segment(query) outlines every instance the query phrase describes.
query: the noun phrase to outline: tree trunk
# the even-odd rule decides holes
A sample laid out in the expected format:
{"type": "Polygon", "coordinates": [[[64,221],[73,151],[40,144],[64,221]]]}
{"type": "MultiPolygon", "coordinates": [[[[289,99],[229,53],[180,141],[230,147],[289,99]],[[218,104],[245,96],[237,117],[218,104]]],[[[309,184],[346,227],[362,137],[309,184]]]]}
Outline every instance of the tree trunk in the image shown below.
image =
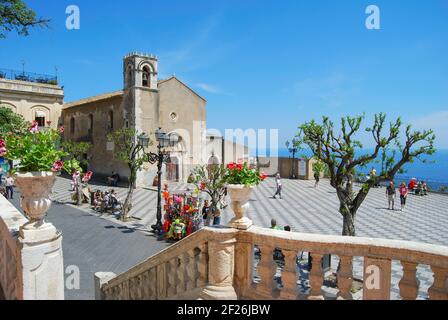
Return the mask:
{"type": "Polygon", "coordinates": [[[131,173],[129,179],[129,186],[127,196],[123,206],[122,220],[125,221],[128,219],[128,215],[132,208],[132,204],[133,194],[136,184],[136,172],[131,167],[131,173]]]}
{"type": "Polygon", "coordinates": [[[132,204],[133,194],[135,186],[135,183],[130,183],[128,191],[127,196],[123,205],[123,209],[122,218],[123,221],[126,221],[128,217],[128,215],[132,208],[132,204]]]}
{"type": "Polygon", "coordinates": [[[343,228],[342,235],[345,236],[356,236],[356,233],[354,221],[354,215],[353,213],[349,211],[345,211],[343,214],[343,228]]]}

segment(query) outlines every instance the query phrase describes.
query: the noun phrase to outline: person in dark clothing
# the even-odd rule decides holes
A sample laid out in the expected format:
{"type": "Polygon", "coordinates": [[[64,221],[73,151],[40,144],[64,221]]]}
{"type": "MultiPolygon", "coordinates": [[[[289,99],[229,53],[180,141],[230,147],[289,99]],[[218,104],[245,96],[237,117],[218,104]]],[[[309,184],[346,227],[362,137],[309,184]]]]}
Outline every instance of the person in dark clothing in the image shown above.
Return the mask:
{"type": "Polygon", "coordinates": [[[386,196],[388,200],[388,209],[391,210],[391,206],[393,211],[394,209],[394,202],[396,194],[396,191],[393,180],[392,182],[391,180],[390,183],[388,187],[386,189],[386,196]]]}
{"type": "Polygon", "coordinates": [[[210,205],[208,200],[205,200],[203,209],[202,210],[202,214],[203,218],[204,226],[209,226],[210,224],[211,214],[210,209],[210,205]]]}

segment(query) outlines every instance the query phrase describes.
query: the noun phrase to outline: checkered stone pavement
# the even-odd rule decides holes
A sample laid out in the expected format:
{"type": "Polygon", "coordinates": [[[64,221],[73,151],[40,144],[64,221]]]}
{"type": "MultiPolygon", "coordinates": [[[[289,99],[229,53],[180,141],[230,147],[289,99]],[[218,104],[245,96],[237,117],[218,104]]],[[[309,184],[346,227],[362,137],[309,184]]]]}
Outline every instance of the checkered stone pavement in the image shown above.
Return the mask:
{"type": "MultiPolygon", "coordinates": [[[[283,180],[283,199],[275,199],[271,196],[275,193],[275,179],[269,178],[256,188],[250,200],[251,206],[248,210],[247,215],[258,226],[269,227],[271,219],[275,218],[280,226],[289,225],[296,232],[340,235],[342,228],[342,218],[338,212],[338,201],[335,191],[326,180],[321,180],[319,188],[314,188],[314,181],[292,180],[283,180]]],[[[436,244],[448,246],[448,196],[440,194],[431,194],[424,196],[409,195],[406,208],[403,212],[399,211],[400,206],[398,198],[394,211],[388,210],[386,197],[384,188],[372,189],[357,213],[356,222],[357,236],[405,240],[436,244]]],[[[157,193],[152,190],[141,189],[134,192],[134,207],[130,214],[139,220],[126,223],[129,227],[145,230],[156,221],[156,209],[157,193]]],[[[429,266],[419,265],[417,269],[417,276],[420,281],[419,299],[427,299],[427,289],[433,284],[433,275],[429,266]]],[[[66,203],[70,202],[69,179],[58,178],[53,195],[54,199],[60,202],[66,203]]],[[[392,261],[392,299],[399,299],[398,283],[403,275],[401,264],[397,261],[392,261]]],[[[354,277],[359,279],[363,278],[363,257],[354,257],[354,277]]],[[[303,279],[298,280],[303,284],[301,289],[306,290],[308,273],[304,267],[305,263],[299,263],[298,267],[303,279]]],[[[223,211],[222,223],[226,224],[234,214],[227,208],[223,211]]],[[[188,186],[184,184],[171,184],[170,190],[186,190],[188,186]]],[[[124,200],[126,193],[126,188],[115,188],[120,198],[124,200]]],[[[332,272],[338,266],[338,256],[332,256],[332,272]]],[[[333,289],[323,287],[329,298],[335,295],[333,289]]],[[[92,186],[92,190],[99,189],[103,190],[111,188],[103,186],[92,186]]],[[[84,205],[80,209],[92,213],[90,206],[84,205]]],[[[362,290],[355,294],[355,298],[362,298],[362,290]]],[[[302,262],[307,258],[306,252],[302,262]]],[[[114,217],[105,217],[110,220],[114,217]]]]}

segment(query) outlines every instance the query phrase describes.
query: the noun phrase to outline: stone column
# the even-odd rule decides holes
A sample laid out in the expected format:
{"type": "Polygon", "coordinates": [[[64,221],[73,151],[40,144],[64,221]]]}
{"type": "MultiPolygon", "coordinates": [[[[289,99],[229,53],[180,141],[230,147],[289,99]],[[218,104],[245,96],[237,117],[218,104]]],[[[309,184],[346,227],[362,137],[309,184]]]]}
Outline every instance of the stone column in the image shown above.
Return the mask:
{"type": "Polygon", "coordinates": [[[237,295],[233,286],[235,255],[235,245],[236,241],[234,232],[229,229],[230,232],[211,232],[210,238],[208,242],[208,283],[200,295],[200,298],[206,300],[237,300],[237,295]]]}
{"type": "Polygon", "coordinates": [[[95,300],[104,300],[107,298],[106,297],[102,290],[102,286],[108,283],[109,281],[117,276],[115,273],[109,272],[96,272],[94,275],[95,296],[95,300]]]}
{"type": "Polygon", "coordinates": [[[32,224],[21,227],[19,232],[18,243],[20,254],[22,268],[23,300],[64,300],[64,271],[62,245],[62,234],[50,223],[44,223],[40,227],[32,224]]]}
{"type": "Polygon", "coordinates": [[[363,300],[390,300],[391,274],[391,259],[383,259],[368,257],[364,257],[364,273],[363,300]]]}

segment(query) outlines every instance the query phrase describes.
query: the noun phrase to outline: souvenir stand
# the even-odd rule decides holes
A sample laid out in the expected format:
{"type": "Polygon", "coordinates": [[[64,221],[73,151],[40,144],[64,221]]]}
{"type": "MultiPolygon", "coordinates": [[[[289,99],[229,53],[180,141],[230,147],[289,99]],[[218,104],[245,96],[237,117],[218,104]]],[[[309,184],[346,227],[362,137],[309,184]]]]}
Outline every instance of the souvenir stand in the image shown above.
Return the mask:
{"type": "Polygon", "coordinates": [[[198,230],[202,227],[202,216],[200,210],[202,204],[198,196],[198,192],[178,192],[171,194],[166,186],[163,192],[164,206],[163,205],[164,212],[163,231],[165,234],[166,239],[180,240],[198,230]]]}

